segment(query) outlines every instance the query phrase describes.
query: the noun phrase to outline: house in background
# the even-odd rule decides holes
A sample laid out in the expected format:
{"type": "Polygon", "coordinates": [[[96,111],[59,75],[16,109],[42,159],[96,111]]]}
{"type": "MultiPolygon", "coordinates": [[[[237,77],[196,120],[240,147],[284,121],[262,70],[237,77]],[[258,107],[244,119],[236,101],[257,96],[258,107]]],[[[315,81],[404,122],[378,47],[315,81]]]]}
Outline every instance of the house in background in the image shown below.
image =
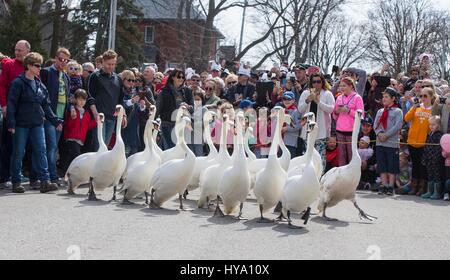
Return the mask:
{"type": "MultiPolygon", "coordinates": [[[[196,65],[200,60],[200,50],[206,18],[200,11],[193,7],[190,12],[190,21],[186,20],[186,9],[183,9],[179,16],[179,9],[181,0],[170,0],[172,1],[158,0],[147,1],[141,0],[135,0],[134,3],[137,7],[140,7],[143,14],[143,19],[139,21],[139,29],[144,33],[142,45],[146,63],[157,63],[159,70],[178,67],[184,68],[196,65]]],[[[224,38],[223,34],[215,28],[211,33],[211,44],[207,61],[212,60],[216,60],[220,40],[224,38]]]]}

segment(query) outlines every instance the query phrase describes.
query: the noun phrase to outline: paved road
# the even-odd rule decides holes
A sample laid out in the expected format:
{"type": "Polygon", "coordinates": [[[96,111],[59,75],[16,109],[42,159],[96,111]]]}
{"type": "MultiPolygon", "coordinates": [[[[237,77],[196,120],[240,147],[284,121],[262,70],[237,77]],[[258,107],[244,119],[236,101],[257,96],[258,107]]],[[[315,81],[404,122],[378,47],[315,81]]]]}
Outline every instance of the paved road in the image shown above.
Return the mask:
{"type": "MultiPolygon", "coordinates": [[[[143,201],[137,199],[138,205],[123,206],[118,203],[96,202],[86,202],[86,189],[79,189],[80,196],[68,197],[63,190],[55,194],[42,194],[31,191],[21,195],[0,191],[0,237],[0,259],[66,259],[71,258],[92,259],[366,259],[371,258],[394,259],[450,259],[450,204],[443,201],[428,201],[413,197],[383,197],[367,192],[357,193],[360,206],[370,214],[379,217],[377,221],[370,223],[360,221],[356,210],[350,202],[344,202],[326,212],[329,216],[339,218],[341,222],[325,222],[317,217],[313,218],[304,230],[290,230],[286,224],[257,224],[258,209],[254,199],[250,198],[244,207],[244,214],[251,220],[239,221],[229,218],[211,218],[212,213],[198,209],[191,212],[179,212],[175,210],[178,205],[175,199],[165,204],[166,210],[151,210],[142,206],[143,201]]],[[[193,193],[186,204],[194,208],[198,193],[193,193]]],[[[98,197],[104,200],[111,198],[109,192],[98,197]]],[[[299,224],[299,217],[295,215],[295,223],[299,224]]],[[[270,213],[267,217],[276,217],[270,213]]]]}

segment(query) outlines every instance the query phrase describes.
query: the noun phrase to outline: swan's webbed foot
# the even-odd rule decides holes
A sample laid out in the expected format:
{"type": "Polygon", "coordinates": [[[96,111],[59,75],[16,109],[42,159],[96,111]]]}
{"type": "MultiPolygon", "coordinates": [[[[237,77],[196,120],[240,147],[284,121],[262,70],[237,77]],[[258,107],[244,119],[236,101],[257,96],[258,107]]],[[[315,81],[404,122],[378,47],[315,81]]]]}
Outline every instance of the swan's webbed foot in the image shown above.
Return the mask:
{"type": "Polygon", "coordinates": [[[98,198],[97,200],[93,185],[92,180],[93,182],[93,178],[91,176],[90,181],[90,185],[88,195],[88,201],[98,201],[98,198]]]}
{"type": "Polygon", "coordinates": [[[365,219],[369,221],[373,221],[378,218],[373,216],[372,216],[364,212],[358,205],[356,201],[353,201],[355,207],[359,212],[359,216],[361,220],[365,219]]]}

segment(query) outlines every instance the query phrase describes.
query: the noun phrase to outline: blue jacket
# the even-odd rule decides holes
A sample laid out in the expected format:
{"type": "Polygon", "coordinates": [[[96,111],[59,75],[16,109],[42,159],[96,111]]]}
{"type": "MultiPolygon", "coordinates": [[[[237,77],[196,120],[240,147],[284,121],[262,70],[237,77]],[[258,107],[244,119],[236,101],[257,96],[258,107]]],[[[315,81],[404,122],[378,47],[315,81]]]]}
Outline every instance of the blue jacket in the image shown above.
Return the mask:
{"type": "MultiPolygon", "coordinates": [[[[59,72],[53,64],[52,66],[42,69],[40,73],[40,78],[42,82],[48,90],[49,97],[51,104],[51,108],[54,113],[57,109],[59,89],[59,72]]],[[[68,104],[70,89],[69,91],[70,80],[68,76],[65,72],[63,75],[66,89],[66,107],[68,104]]]]}
{"type": "Polygon", "coordinates": [[[46,88],[37,77],[35,78],[36,84],[36,91],[33,90],[29,80],[25,78],[25,74],[22,74],[13,81],[8,94],[7,107],[7,120],[8,128],[14,128],[19,127],[30,128],[40,126],[44,124],[44,118],[50,121],[54,126],[58,126],[62,122],[57,119],[50,106],[50,102],[48,92],[46,88]]]}

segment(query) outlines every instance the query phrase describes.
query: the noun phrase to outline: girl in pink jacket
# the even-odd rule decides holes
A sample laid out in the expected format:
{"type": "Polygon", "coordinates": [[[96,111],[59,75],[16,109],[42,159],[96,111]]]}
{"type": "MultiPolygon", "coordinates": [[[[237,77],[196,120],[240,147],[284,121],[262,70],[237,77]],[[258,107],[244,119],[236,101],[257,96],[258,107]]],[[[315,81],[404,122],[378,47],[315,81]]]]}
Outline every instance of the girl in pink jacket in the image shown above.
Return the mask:
{"type": "Polygon", "coordinates": [[[333,113],[333,117],[336,121],[336,133],[339,151],[339,166],[343,166],[348,164],[352,157],[351,144],[353,128],[356,111],[361,109],[364,113],[364,106],[362,97],[355,91],[355,81],[347,76],[340,81],[339,89],[342,94],[337,99],[333,113]]]}

